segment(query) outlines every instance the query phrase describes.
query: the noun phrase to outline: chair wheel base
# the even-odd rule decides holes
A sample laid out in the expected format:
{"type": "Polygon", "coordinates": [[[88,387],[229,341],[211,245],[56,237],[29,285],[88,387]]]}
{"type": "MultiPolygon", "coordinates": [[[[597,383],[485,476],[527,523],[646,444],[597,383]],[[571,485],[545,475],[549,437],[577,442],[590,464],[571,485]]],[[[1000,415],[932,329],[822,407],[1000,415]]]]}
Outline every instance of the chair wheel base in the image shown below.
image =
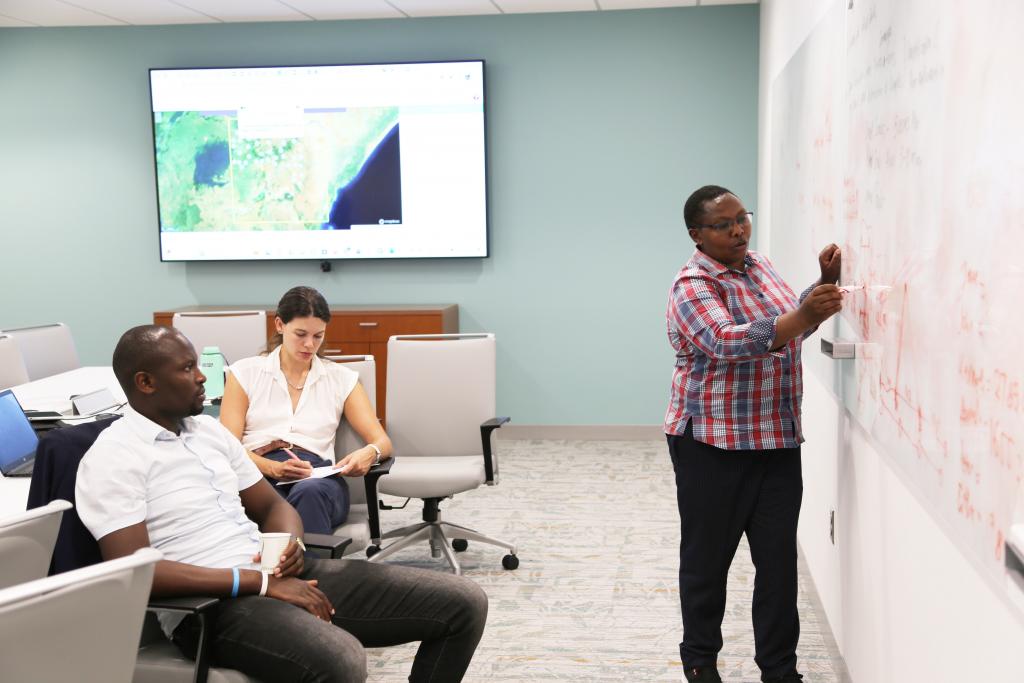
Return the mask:
{"type": "Polygon", "coordinates": [[[468,541],[465,539],[453,539],[451,543],[452,548],[457,552],[464,552],[468,547],[468,541]]]}
{"type": "Polygon", "coordinates": [[[366,547],[365,553],[367,558],[373,557],[376,554],[381,551],[381,547],[378,545],[370,545],[366,547]]]}
{"type": "Polygon", "coordinates": [[[516,555],[509,554],[502,557],[502,565],[504,569],[509,570],[513,570],[517,569],[519,565],[519,561],[516,555]]]}

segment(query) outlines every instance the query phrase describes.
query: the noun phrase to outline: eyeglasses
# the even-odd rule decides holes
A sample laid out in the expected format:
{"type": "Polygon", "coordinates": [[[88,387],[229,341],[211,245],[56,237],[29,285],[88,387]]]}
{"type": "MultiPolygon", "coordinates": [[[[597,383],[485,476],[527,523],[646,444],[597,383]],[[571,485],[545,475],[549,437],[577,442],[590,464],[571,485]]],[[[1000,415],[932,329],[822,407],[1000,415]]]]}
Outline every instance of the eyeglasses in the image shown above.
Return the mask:
{"type": "Polygon", "coordinates": [[[712,224],[698,224],[693,227],[698,228],[706,228],[718,232],[724,232],[730,230],[734,224],[741,227],[745,227],[751,224],[753,216],[753,212],[745,212],[735,219],[726,220],[712,224]]]}

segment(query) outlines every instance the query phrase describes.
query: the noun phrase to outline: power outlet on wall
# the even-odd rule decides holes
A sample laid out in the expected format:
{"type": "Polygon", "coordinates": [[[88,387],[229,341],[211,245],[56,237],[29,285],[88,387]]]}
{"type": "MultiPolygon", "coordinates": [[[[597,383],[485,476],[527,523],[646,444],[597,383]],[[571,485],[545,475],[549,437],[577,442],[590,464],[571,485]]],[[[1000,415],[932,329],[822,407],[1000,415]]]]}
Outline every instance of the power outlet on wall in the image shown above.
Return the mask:
{"type": "Polygon", "coordinates": [[[832,545],[835,545],[835,509],[830,507],[829,512],[829,537],[832,545]]]}

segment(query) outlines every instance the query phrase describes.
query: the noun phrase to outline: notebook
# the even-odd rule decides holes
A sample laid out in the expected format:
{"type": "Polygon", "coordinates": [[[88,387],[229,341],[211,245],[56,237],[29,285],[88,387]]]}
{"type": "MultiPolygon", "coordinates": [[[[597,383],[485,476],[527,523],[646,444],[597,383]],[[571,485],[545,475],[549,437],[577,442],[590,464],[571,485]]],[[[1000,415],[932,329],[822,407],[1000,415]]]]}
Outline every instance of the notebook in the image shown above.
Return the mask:
{"type": "Polygon", "coordinates": [[[17,399],[11,390],[0,391],[0,472],[5,476],[31,476],[38,440],[36,433],[21,407],[17,399]]]}

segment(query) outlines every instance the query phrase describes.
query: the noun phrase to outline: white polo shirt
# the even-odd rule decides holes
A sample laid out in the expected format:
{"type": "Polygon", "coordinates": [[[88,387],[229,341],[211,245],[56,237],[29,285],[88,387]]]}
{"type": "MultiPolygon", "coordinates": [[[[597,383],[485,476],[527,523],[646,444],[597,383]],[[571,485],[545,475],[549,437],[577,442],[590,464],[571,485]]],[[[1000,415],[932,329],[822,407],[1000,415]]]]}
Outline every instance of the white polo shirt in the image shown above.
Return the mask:
{"type": "Polygon", "coordinates": [[[262,476],[233,435],[211,416],[185,417],[180,435],[175,435],[128,407],[124,416],[102,432],[81,461],[76,480],[76,507],[81,520],[97,540],[112,532],[144,521],[152,547],[162,552],[165,559],[211,568],[249,567],[261,544],[258,526],[246,516],[238,493],[262,480],[262,476]]]}
{"type": "MultiPolygon", "coordinates": [[[[262,476],[235,437],[214,418],[205,415],[183,418],[180,436],[173,434],[127,406],[124,416],[102,432],[83,458],[78,469],[75,494],[77,511],[87,529],[97,539],[139,522],[145,522],[151,546],[161,551],[166,559],[209,568],[256,568],[252,561],[261,544],[258,526],[246,516],[238,493],[262,480],[262,476]]],[[[168,638],[185,616],[164,611],[157,616],[168,638]]]]}
{"type": "Polygon", "coordinates": [[[278,439],[294,443],[326,459],[334,460],[334,442],[346,400],[358,382],[358,373],[341,364],[325,361],[315,356],[296,407],[293,412],[286,379],[280,366],[280,346],[266,356],[259,356],[243,359],[231,365],[229,370],[239,383],[249,400],[242,440],[244,447],[251,450],[278,439]]]}

